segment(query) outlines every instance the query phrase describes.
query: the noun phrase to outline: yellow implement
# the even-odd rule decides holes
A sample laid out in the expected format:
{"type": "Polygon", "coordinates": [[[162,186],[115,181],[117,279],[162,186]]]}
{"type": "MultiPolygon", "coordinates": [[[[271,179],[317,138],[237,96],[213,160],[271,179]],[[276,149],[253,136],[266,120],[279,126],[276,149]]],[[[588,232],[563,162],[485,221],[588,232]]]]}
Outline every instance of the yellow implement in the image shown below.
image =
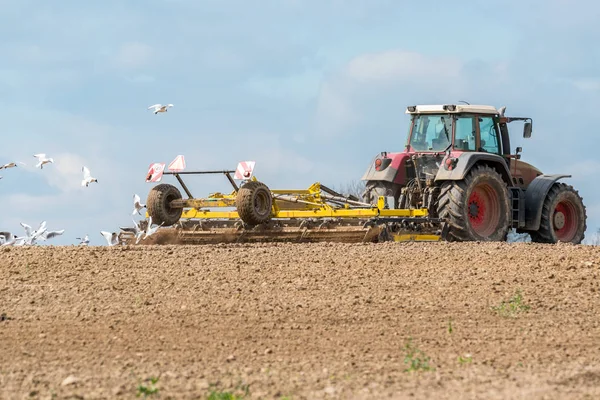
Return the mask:
{"type": "Polygon", "coordinates": [[[233,192],[226,194],[217,191],[204,198],[194,198],[177,173],[173,173],[189,197],[185,200],[177,188],[168,184],[161,184],[153,188],[148,196],[146,217],[152,216],[153,223],[163,224],[158,237],[171,236],[162,242],[195,243],[298,241],[364,242],[393,241],[440,241],[443,235],[443,221],[430,217],[427,209],[389,209],[385,197],[379,197],[376,204],[365,203],[352,196],[345,196],[317,182],[306,189],[271,189],[253,176],[238,187],[226,170],[220,172],[225,173],[234,187],[233,192]]]}

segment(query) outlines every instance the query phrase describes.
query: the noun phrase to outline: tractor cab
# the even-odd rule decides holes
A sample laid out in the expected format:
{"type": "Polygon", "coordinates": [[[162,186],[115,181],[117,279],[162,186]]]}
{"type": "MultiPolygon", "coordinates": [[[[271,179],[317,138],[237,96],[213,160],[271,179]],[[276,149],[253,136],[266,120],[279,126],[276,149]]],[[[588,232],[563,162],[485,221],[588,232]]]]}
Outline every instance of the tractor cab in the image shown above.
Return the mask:
{"type": "Polygon", "coordinates": [[[527,121],[524,126],[523,137],[527,138],[531,136],[531,118],[508,118],[504,116],[504,107],[499,110],[492,106],[480,105],[429,105],[425,106],[411,106],[407,107],[406,113],[412,115],[406,145],[407,153],[444,153],[449,150],[453,152],[482,152],[504,156],[511,156],[510,139],[507,127],[508,122],[519,120],[527,121]]]}

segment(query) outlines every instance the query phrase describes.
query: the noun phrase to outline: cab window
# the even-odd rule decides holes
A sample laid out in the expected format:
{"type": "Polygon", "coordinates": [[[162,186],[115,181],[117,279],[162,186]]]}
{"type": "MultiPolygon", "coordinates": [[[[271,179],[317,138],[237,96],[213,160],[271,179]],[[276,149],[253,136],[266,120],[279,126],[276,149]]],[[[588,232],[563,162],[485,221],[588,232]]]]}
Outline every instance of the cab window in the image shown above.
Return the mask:
{"type": "Polygon", "coordinates": [[[495,123],[492,117],[479,117],[480,139],[480,143],[481,143],[479,151],[483,151],[496,154],[500,154],[500,149],[496,127],[495,123]]]}
{"type": "Polygon", "coordinates": [[[452,121],[450,116],[446,115],[419,115],[414,117],[412,133],[410,140],[410,146],[417,151],[427,151],[440,152],[449,147],[452,128],[452,121]]]}
{"type": "Polygon", "coordinates": [[[455,127],[455,136],[454,147],[456,150],[471,151],[475,151],[476,147],[476,142],[475,138],[476,132],[475,117],[460,116],[456,118],[455,127]]]}

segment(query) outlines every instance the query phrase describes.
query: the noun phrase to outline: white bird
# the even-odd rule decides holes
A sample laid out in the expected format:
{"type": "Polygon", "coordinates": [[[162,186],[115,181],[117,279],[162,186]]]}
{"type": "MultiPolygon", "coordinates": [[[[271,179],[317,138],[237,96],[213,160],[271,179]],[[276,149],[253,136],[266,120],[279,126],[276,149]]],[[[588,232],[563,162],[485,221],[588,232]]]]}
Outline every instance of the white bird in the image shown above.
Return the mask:
{"type": "Polygon", "coordinates": [[[147,108],[150,109],[154,109],[154,113],[155,115],[159,112],[167,112],[168,108],[173,107],[173,104],[162,105],[160,104],[156,104],[149,107],[147,108]]]}
{"type": "Polygon", "coordinates": [[[97,179],[92,177],[90,172],[88,168],[84,166],[83,165],[82,170],[84,178],[81,183],[82,186],[88,187],[89,184],[93,182],[99,183],[97,179]]]}
{"type": "Polygon", "coordinates": [[[80,241],[79,245],[89,245],[90,239],[89,241],[89,236],[86,234],[84,238],[76,238],[77,240],[81,240],[80,241]]]}
{"type": "Polygon", "coordinates": [[[13,245],[17,237],[13,234],[10,232],[0,232],[0,245],[13,245]]]}
{"type": "Polygon", "coordinates": [[[43,235],[46,230],[46,221],[42,221],[39,226],[37,230],[33,231],[30,225],[24,223],[20,223],[25,230],[26,235],[22,238],[25,244],[31,245],[36,243],[34,242],[43,235]]]}
{"type": "Polygon", "coordinates": [[[17,167],[17,164],[15,162],[11,162],[0,166],[0,169],[5,169],[17,167]]]}
{"type": "Polygon", "coordinates": [[[36,168],[38,168],[43,169],[43,165],[50,163],[54,163],[54,162],[53,158],[47,158],[45,153],[41,153],[39,154],[35,154],[34,157],[38,158],[38,164],[36,164],[36,168]]]}
{"type": "Polygon", "coordinates": [[[135,243],[138,244],[145,232],[145,231],[140,229],[139,224],[135,222],[136,221],[132,219],[134,224],[134,227],[123,227],[119,228],[123,231],[132,233],[135,235],[136,241],[135,243]]]}
{"type": "Polygon", "coordinates": [[[4,233],[0,236],[4,236],[4,242],[0,245],[5,246],[23,246],[25,243],[25,237],[17,237],[17,236],[7,232],[2,232],[4,233]]]}
{"type": "Polygon", "coordinates": [[[64,230],[54,231],[45,231],[41,234],[39,238],[44,241],[50,239],[55,238],[53,237],[59,236],[63,234],[65,230],[63,229],[64,230]]]}
{"type": "Polygon", "coordinates": [[[134,209],[132,213],[132,215],[135,215],[137,212],[140,216],[141,215],[140,210],[147,207],[146,206],[145,204],[141,204],[141,200],[139,196],[136,194],[134,194],[133,199],[134,199],[133,204],[134,202],[134,209]]]}
{"type": "Polygon", "coordinates": [[[28,237],[32,235],[32,231],[33,233],[31,226],[30,226],[27,224],[21,222],[20,224],[25,230],[26,234],[28,237]]]}
{"type": "Polygon", "coordinates": [[[155,228],[152,228],[152,217],[149,217],[148,223],[145,234],[144,239],[148,238],[150,236],[156,232],[164,223],[164,221],[159,225],[155,228]]]}
{"type": "Polygon", "coordinates": [[[119,243],[118,238],[118,234],[115,232],[110,233],[112,232],[101,231],[102,236],[105,238],[108,244],[108,246],[113,246],[118,244],[119,243]]]}

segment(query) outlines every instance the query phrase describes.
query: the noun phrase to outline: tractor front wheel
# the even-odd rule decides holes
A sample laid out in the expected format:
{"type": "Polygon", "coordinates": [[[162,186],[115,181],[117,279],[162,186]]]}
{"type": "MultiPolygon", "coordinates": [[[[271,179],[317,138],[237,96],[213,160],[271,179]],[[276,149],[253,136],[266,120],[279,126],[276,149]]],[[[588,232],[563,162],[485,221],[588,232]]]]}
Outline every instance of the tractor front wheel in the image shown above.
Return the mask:
{"type": "Polygon", "coordinates": [[[509,195],[507,186],[498,172],[487,165],[477,165],[471,169],[463,181],[448,181],[443,183],[440,189],[437,211],[440,218],[446,219],[449,224],[448,239],[452,241],[502,241],[506,240],[509,228],[509,195]]]}
{"type": "Polygon", "coordinates": [[[256,181],[249,181],[239,188],[236,198],[236,205],[238,214],[242,221],[251,226],[259,225],[267,222],[271,219],[271,215],[273,202],[271,191],[264,183],[256,181]]]}
{"type": "Polygon", "coordinates": [[[539,230],[535,232],[530,232],[533,241],[543,243],[554,243],[561,242],[579,244],[583,241],[585,235],[587,214],[583,201],[576,190],[571,186],[561,183],[555,183],[549,191],[543,204],[539,230]]]}
{"type": "Polygon", "coordinates": [[[151,189],[146,202],[148,214],[152,219],[153,224],[159,225],[164,222],[164,226],[170,226],[175,224],[180,220],[182,212],[182,208],[171,208],[170,203],[174,200],[178,200],[183,198],[178,188],[169,184],[159,184],[151,189]]]}

